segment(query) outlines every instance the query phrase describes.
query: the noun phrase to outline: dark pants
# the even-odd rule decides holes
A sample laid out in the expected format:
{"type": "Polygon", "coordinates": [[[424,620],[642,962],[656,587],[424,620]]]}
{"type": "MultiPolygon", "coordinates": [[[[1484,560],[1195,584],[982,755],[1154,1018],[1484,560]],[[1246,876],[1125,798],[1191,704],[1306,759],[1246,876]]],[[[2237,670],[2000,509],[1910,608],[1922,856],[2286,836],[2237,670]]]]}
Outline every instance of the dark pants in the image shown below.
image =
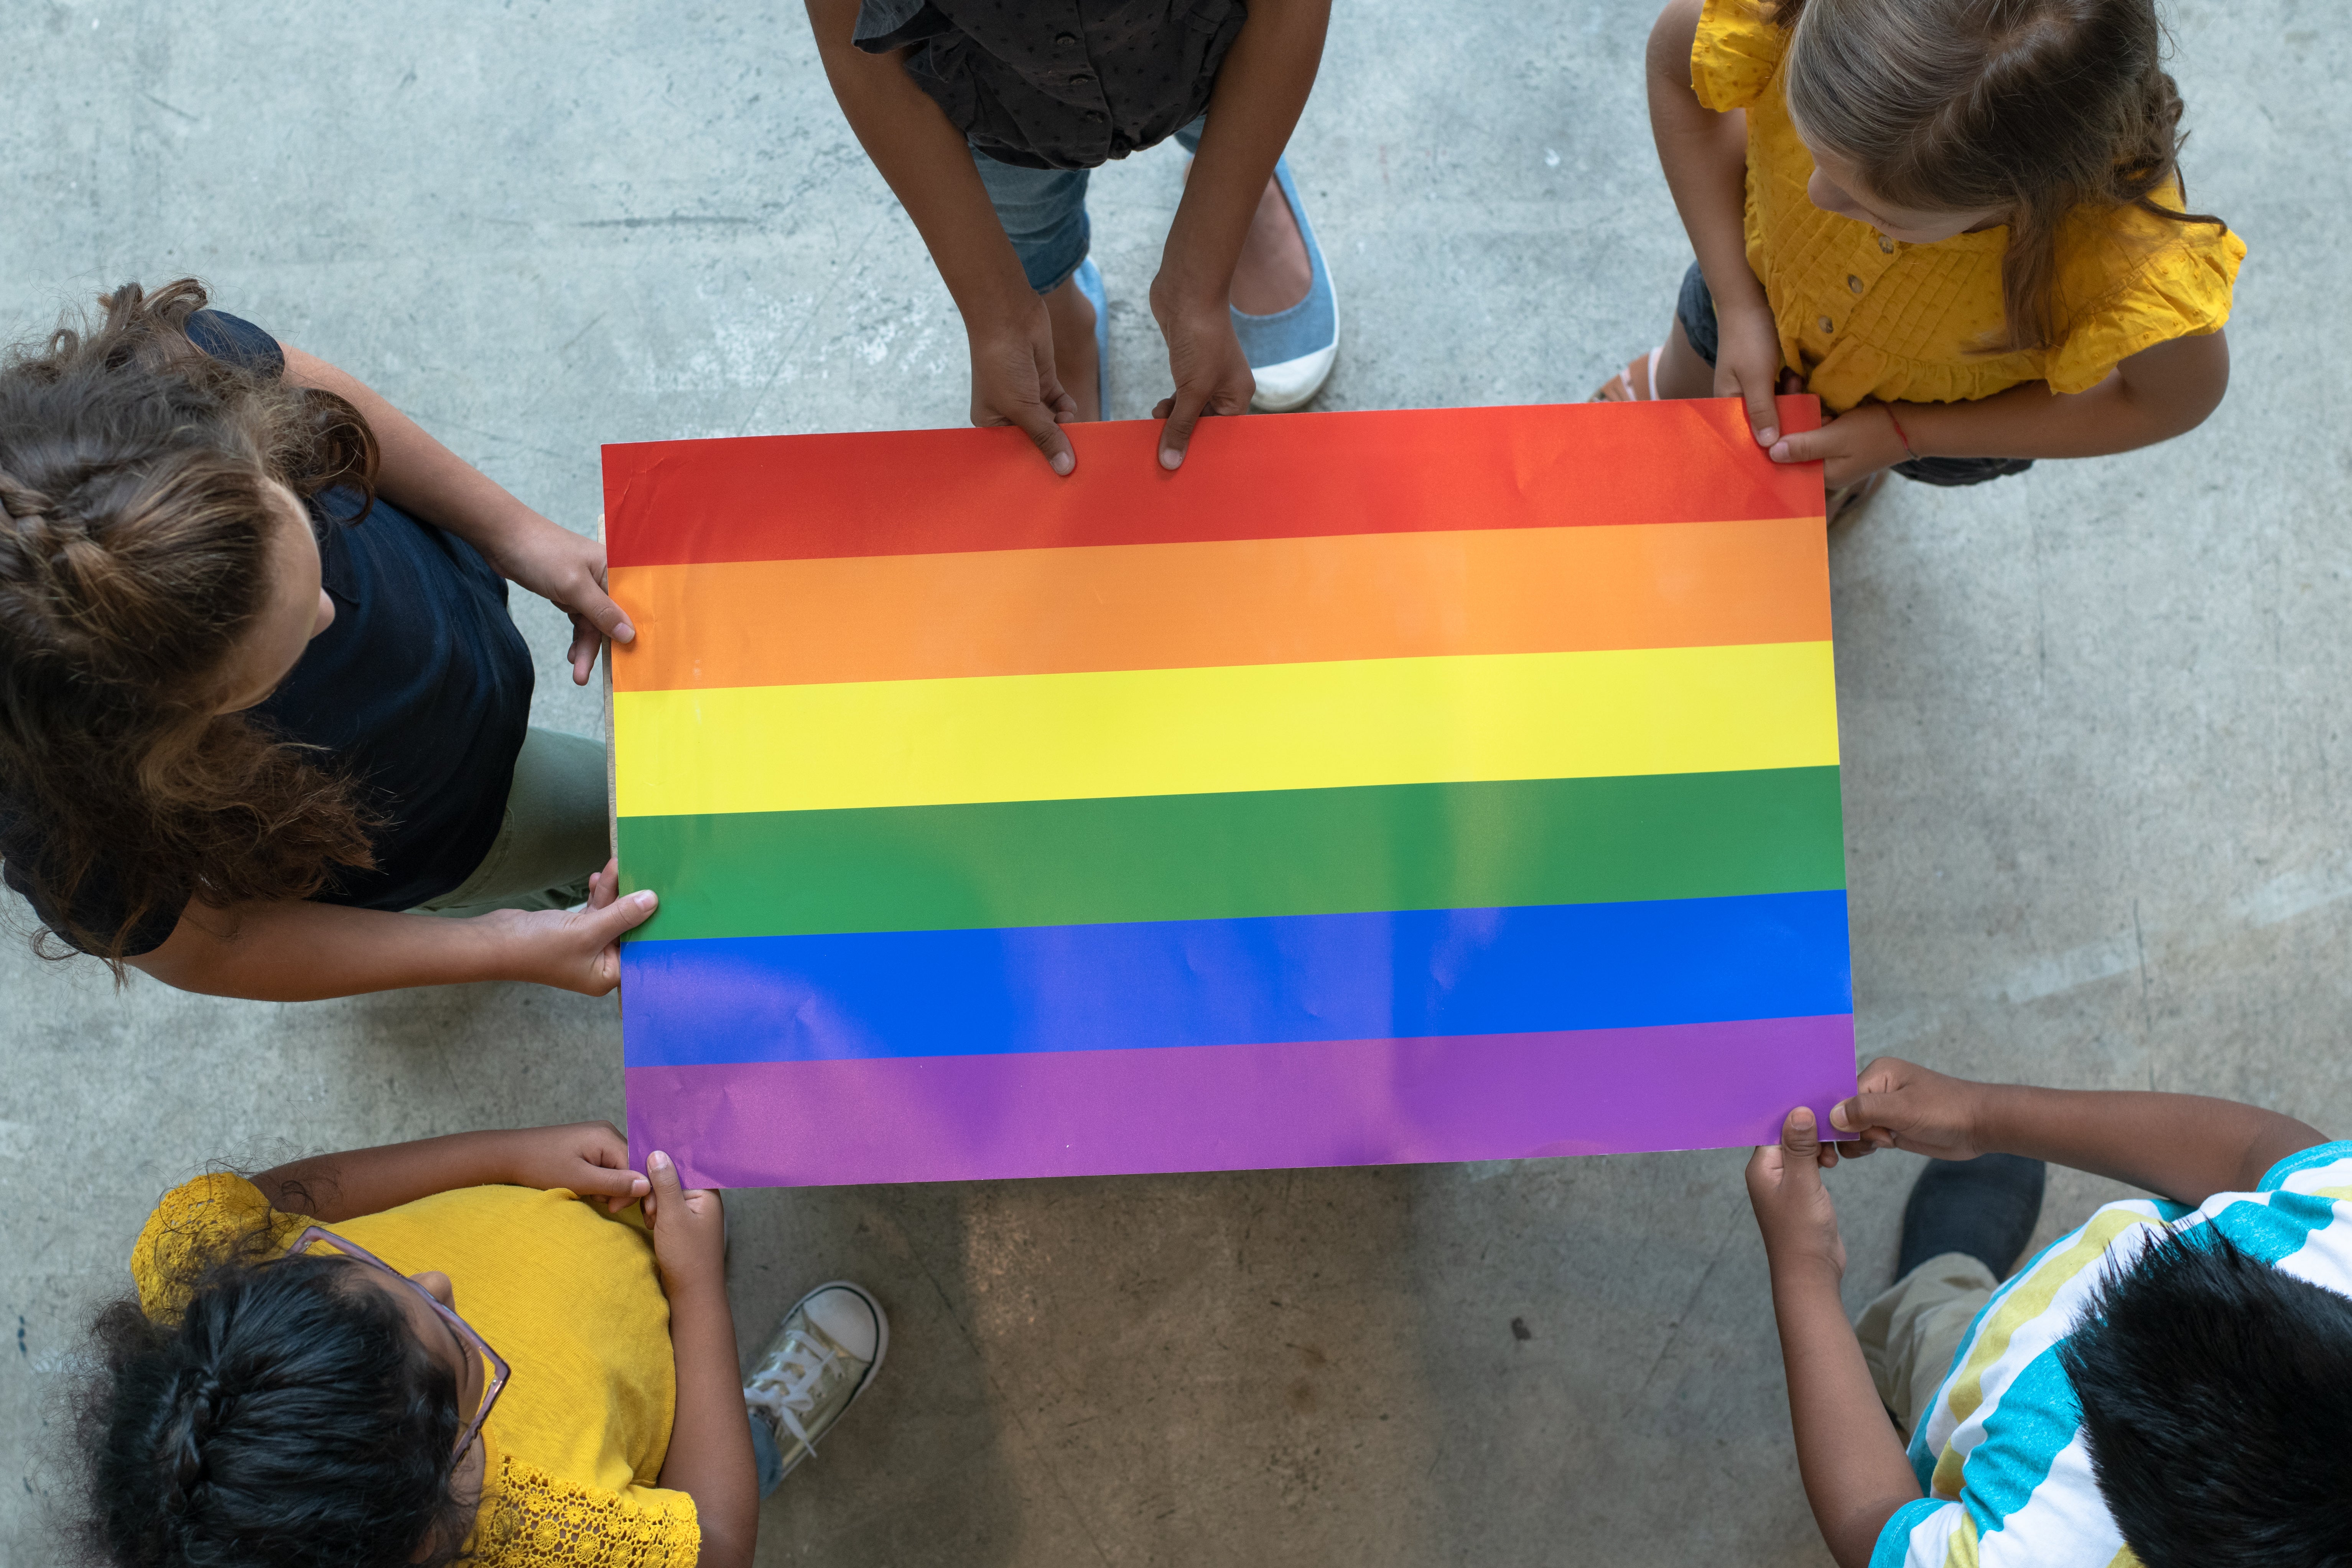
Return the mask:
{"type": "MultiPolygon", "coordinates": [[[[2031,468],[2034,460],[2021,458],[1919,457],[1894,465],[1894,471],[1916,481],[1948,487],[1974,485],[2031,468]]],[[[1717,317],[1710,294],[1699,267],[1695,261],[1685,275],[1677,304],[1677,317],[1693,348],[1712,367],[1717,362],[1719,340],[1717,317]]]]}

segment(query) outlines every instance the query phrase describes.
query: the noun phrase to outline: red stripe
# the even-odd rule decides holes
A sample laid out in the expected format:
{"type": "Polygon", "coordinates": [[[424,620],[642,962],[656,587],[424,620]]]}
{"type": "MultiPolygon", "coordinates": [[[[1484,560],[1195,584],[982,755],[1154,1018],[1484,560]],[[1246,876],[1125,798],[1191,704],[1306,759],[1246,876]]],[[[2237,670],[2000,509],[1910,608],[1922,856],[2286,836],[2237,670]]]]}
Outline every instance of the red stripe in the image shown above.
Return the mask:
{"type": "MultiPolygon", "coordinates": [[[[1773,465],[1754,443],[1738,403],[1729,400],[1317,414],[1203,421],[1184,468],[1171,474],[1158,467],[1156,420],[1070,426],[1079,467],[1067,479],[1055,477],[1018,430],[964,429],[642,443],[603,447],[609,563],[634,566],[1451,530],[1737,521],[1820,514],[1823,500],[1819,465],[1773,465]]],[[[1807,396],[1780,398],[1784,429],[1817,428],[1818,402],[1807,396]]]]}

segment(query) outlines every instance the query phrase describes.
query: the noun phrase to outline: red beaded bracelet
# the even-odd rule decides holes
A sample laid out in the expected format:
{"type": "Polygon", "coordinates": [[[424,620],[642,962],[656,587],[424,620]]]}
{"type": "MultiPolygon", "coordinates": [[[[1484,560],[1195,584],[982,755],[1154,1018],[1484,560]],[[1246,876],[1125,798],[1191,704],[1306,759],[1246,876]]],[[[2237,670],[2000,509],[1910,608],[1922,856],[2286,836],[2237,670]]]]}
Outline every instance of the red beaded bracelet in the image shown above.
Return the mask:
{"type": "Polygon", "coordinates": [[[1908,458],[1916,459],[1917,455],[1914,449],[1903,426],[1893,412],[1891,405],[1880,405],[1887,412],[1890,423],[1903,446],[1908,458]]]}

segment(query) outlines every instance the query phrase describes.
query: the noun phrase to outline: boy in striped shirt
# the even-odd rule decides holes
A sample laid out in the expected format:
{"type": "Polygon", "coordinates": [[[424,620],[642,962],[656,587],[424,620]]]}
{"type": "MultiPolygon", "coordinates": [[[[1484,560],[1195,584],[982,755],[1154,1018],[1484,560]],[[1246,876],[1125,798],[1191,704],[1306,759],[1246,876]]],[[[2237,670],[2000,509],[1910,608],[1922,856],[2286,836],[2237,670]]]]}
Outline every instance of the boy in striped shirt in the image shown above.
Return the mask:
{"type": "Polygon", "coordinates": [[[2334,1142],[2294,1119],[2230,1101],[2152,1092],[2080,1092],[1972,1083],[1884,1058],[1863,1071],[1859,1094],[1832,1110],[1834,1142],[1821,1142],[1810,1110],[1791,1112],[1780,1143],[1756,1151],[1747,1179],[1769,1258],[1801,1477],[1817,1521],[1840,1568],[1972,1568],[2352,1562],[2352,1475],[2337,1440],[2352,1430],[2352,1143],[2334,1142]],[[1844,1251],[1821,1168],[1890,1146],[1969,1165],[1929,1165],[1906,1209],[1901,1277],[1850,1329],[1839,1299],[1844,1251]],[[2046,1159],[2165,1194],[2109,1205],[2000,1282],[2032,1235],[2046,1159]]]}

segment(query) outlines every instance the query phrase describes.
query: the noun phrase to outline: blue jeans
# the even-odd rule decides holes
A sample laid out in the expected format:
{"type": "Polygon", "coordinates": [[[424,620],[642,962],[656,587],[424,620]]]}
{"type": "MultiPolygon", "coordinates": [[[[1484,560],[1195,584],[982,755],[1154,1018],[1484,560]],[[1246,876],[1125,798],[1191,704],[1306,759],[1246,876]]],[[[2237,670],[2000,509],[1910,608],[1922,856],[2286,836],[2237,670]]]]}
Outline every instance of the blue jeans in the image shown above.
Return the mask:
{"type": "Polygon", "coordinates": [[[760,1497],[766,1498],[777,1489],[782,1479],[782,1461],[772,1433],[765,1422],[748,1411],[760,1497]]]}
{"type": "MultiPolygon", "coordinates": [[[[2033,459],[2020,458],[1927,457],[1913,458],[1893,466],[1894,471],[1914,480],[1946,487],[1969,486],[2022,472],[2032,466],[2033,459]]],[[[1687,269],[1679,295],[1676,316],[1693,347],[1710,366],[1716,364],[1719,338],[1717,320],[1712,300],[1699,266],[1695,260],[1687,269]]]]}
{"type": "MultiPolygon", "coordinates": [[[[1090,171],[1034,169],[1003,163],[974,151],[974,162],[1004,230],[1023,265],[1027,281],[1040,295],[1049,293],[1069,279],[1089,254],[1090,225],[1084,204],[1090,171]]],[[[1188,153],[1196,151],[1205,117],[1197,117],[1174,133],[1174,138],[1188,153]]]]}

